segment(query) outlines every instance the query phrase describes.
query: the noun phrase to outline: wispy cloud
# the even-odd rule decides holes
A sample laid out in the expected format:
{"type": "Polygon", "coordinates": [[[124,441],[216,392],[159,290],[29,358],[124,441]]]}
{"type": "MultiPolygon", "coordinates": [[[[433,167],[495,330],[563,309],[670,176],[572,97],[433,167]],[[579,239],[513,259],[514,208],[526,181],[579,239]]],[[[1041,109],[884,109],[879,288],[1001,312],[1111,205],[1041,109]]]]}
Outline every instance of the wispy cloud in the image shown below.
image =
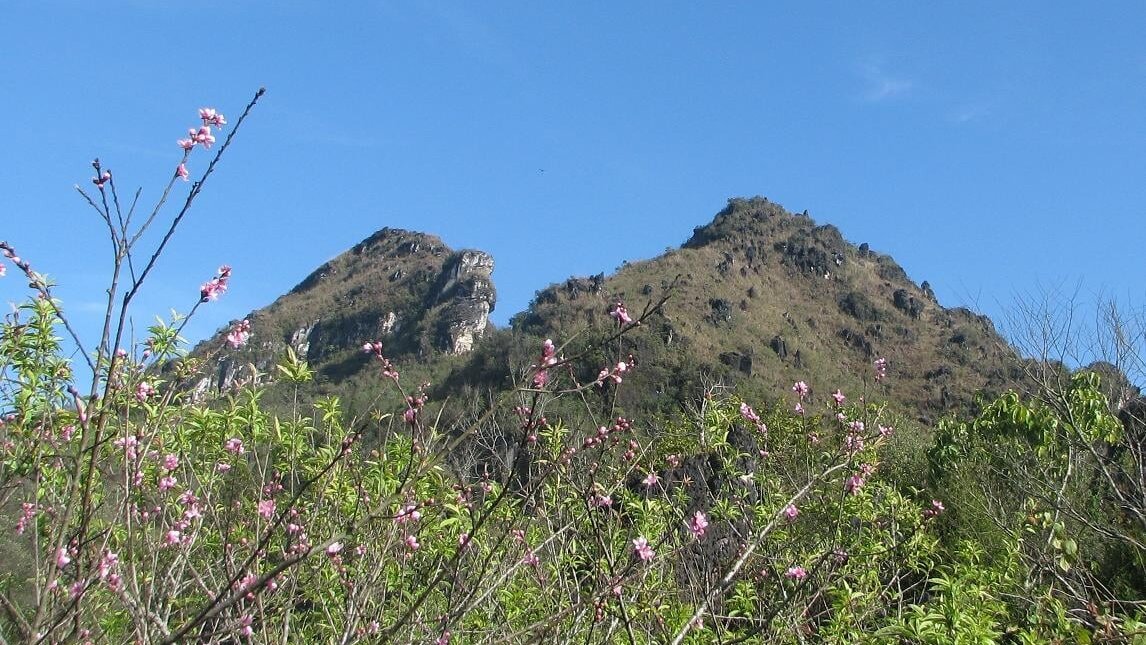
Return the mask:
{"type": "Polygon", "coordinates": [[[983,119],[991,115],[991,107],[984,103],[967,103],[954,107],[948,114],[949,120],[957,124],[962,124],[983,119]]]}
{"type": "Polygon", "coordinates": [[[863,100],[870,102],[880,102],[894,99],[907,94],[912,90],[914,83],[909,79],[891,73],[881,65],[869,62],[859,66],[858,72],[864,84],[862,95],[863,100]]]}

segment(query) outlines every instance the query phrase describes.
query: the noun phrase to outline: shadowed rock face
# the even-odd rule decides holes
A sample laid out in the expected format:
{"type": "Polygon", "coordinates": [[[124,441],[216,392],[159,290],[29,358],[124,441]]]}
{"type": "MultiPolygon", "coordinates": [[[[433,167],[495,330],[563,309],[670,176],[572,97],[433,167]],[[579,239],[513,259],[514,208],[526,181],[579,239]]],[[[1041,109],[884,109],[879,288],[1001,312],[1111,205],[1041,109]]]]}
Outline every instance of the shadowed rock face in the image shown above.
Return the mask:
{"type": "Polygon", "coordinates": [[[436,236],[386,227],[313,271],[306,279],[268,306],[245,316],[251,323],[251,342],[237,351],[224,345],[225,329],[198,346],[191,355],[210,358],[214,366],[195,389],[202,393],[223,390],[253,377],[274,378],[274,366],[289,347],[312,367],[335,382],[361,369],[360,347],[367,341],[382,340],[387,356],[396,359],[408,356],[424,357],[435,352],[465,355],[486,332],[497,295],[492,280],[493,256],[479,250],[452,251],[436,236]]]}

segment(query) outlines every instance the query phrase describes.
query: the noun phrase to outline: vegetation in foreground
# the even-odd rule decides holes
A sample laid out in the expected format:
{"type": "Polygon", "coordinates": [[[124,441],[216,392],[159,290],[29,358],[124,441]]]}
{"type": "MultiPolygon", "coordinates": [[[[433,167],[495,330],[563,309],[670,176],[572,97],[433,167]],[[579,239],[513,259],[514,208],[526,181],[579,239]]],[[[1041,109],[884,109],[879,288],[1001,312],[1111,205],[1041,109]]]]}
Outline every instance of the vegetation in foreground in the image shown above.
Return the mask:
{"type": "MultiPolygon", "coordinates": [[[[0,579],[0,642],[574,642],[590,643],[883,642],[942,643],[1144,642],[1146,502],[1142,423],[1131,404],[1118,419],[1092,371],[1046,382],[1036,396],[1003,395],[974,415],[922,427],[898,419],[871,397],[875,383],[895,387],[882,358],[854,377],[861,385],[812,404],[805,382],[797,381],[767,408],[714,385],[697,392],[694,405],[655,419],[626,418],[614,405],[641,366],[624,339],[670,300],[633,315],[618,301],[606,312],[613,330],[588,347],[539,342],[517,388],[467,416],[450,414],[370,337],[361,340],[376,377],[399,397],[349,417],[338,397],[307,397],[312,371],[290,352],[275,366],[288,403],[264,404],[265,387],[253,381],[207,401],[191,388],[204,362],[182,361],[173,369],[158,369],[185,352],[178,333],[186,318],[155,325],[140,347],[123,346],[130,304],[261,92],[234,125],[176,214],[164,220],[163,201],[139,228],[120,212],[113,177],[99,166],[87,201],[107,223],[116,253],[105,328],[89,364],[94,380],[81,392],[60,336],[75,334],[46,280],[6,242],[1,266],[28,279],[33,296],[0,326],[0,487],[6,568],[0,579]],[[142,228],[169,221],[159,249],[135,250],[142,228]],[[132,254],[151,261],[123,273],[132,254]]],[[[227,119],[204,108],[165,195],[181,186],[191,152],[211,146],[227,119]]],[[[202,286],[190,314],[226,292],[232,271],[226,266],[202,286]]],[[[243,320],[223,341],[239,347],[260,331],[243,320]]]]}

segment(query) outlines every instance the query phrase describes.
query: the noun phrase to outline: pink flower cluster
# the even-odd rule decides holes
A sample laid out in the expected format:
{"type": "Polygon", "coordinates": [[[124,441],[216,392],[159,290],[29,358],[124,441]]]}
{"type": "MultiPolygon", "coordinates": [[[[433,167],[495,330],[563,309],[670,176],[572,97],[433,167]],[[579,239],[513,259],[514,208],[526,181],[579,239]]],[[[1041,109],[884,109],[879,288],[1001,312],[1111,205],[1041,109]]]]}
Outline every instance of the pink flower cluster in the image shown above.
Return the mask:
{"type": "Polygon", "coordinates": [[[223,265],[218,270],[216,276],[202,285],[200,290],[201,302],[207,302],[213,300],[217,300],[219,296],[226,292],[231,274],[231,267],[227,265],[223,265]]]}
{"type": "MultiPolygon", "coordinates": [[[[200,126],[196,128],[189,128],[187,139],[181,139],[176,142],[187,154],[198,144],[205,149],[210,149],[216,140],[211,128],[213,127],[220,128],[226,124],[225,116],[212,108],[200,108],[199,112],[200,126]]],[[[184,163],[180,163],[175,174],[186,181],[189,173],[184,163]]],[[[103,187],[101,183],[97,181],[97,186],[103,187]]],[[[110,179],[109,172],[106,179],[110,179]]]]}
{"type": "Polygon", "coordinates": [[[428,399],[428,395],[425,391],[426,386],[422,386],[416,395],[406,397],[407,408],[403,414],[403,418],[406,423],[410,425],[415,425],[420,413],[428,399]]]}
{"type": "Polygon", "coordinates": [[[188,138],[179,140],[178,144],[183,150],[188,151],[192,150],[196,144],[200,145],[205,149],[209,149],[216,141],[211,129],[212,126],[221,128],[226,122],[224,115],[211,108],[200,108],[199,117],[202,122],[201,127],[188,129],[188,138]]]}
{"type": "Polygon", "coordinates": [[[244,454],[245,451],[242,440],[238,438],[231,438],[226,441],[224,446],[227,451],[239,455],[244,454]]]}
{"type": "Polygon", "coordinates": [[[802,566],[794,565],[785,572],[785,577],[795,580],[800,581],[806,578],[807,572],[802,566]]]}
{"type": "Polygon", "coordinates": [[[536,389],[540,389],[548,383],[549,377],[549,369],[558,362],[555,353],[556,349],[551,339],[546,339],[542,346],[542,351],[539,364],[532,366],[532,369],[536,370],[532,380],[532,387],[536,389]]]}
{"type": "Polygon", "coordinates": [[[38,504],[25,502],[21,504],[21,516],[17,522],[15,529],[17,534],[23,534],[26,530],[29,524],[35,516],[37,511],[38,504]]]}
{"type": "Polygon", "coordinates": [[[873,364],[875,371],[875,378],[877,382],[881,381],[886,378],[887,374],[888,361],[882,357],[875,360],[873,364]]]}
{"type": "Polygon", "coordinates": [[[382,370],[383,375],[396,381],[399,379],[399,373],[388,358],[383,355],[383,347],[381,341],[371,341],[364,344],[362,348],[364,352],[374,357],[382,363],[382,370]]]}
{"type": "Polygon", "coordinates": [[[941,501],[933,499],[929,507],[923,511],[923,515],[924,519],[932,519],[945,511],[945,507],[941,501]]]}
{"type": "Polygon", "coordinates": [[[608,314],[616,320],[618,325],[627,325],[633,322],[631,317],[622,301],[618,301],[609,307],[608,314]]]}
{"type": "Polygon", "coordinates": [[[617,384],[621,383],[623,379],[622,376],[629,371],[635,366],[635,358],[630,354],[627,361],[619,361],[616,365],[611,368],[607,367],[602,369],[599,373],[594,383],[599,386],[610,380],[617,384]]]}
{"type": "Polygon", "coordinates": [[[794,521],[799,514],[798,508],[794,504],[790,503],[782,510],[782,514],[790,521],[794,521]]]}
{"type": "Polygon", "coordinates": [[[418,504],[411,503],[402,507],[394,518],[394,522],[397,524],[402,525],[419,521],[421,517],[421,513],[418,509],[418,504]]]}
{"type": "Polygon", "coordinates": [[[698,540],[703,537],[709,524],[706,516],[703,511],[697,510],[691,518],[686,522],[687,529],[698,540]]]}
{"type": "Polygon", "coordinates": [[[150,383],[143,381],[138,384],[135,390],[135,398],[140,402],[146,402],[149,398],[155,394],[155,388],[150,383]]]}
{"type": "Polygon", "coordinates": [[[635,553],[641,560],[646,562],[651,560],[655,557],[655,553],[644,536],[640,536],[632,541],[635,553]]]}
{"type": "Polygon", "coordinates": [[[762,433],[767,433],[768,429],[766,425],[752,407],[746,403],[742,402],[739,407],[739,411],[742,417],[747,421],[754,424],[757,430],[762,433]]]}
{"type": "Polygon", "coordinates": [[[235,324],[225,339],[232,349],[237,349],[245,345],[248,341],[250,337],[250,325],[249,320],[245,319],[235,324]]]}
{"type": "Polygon", "coordinates": [[[792,389],[798,396],[801,401],[806,400],[810,392],[809,386],[803,381],[798,381],[793,385],[792,389]]]}
{"type": "Polygon", "coordinates": [[[871,464],[865,463],[860,466],[859,471],[849,476],[845,482],[845,487],[848,492],[852,494],[858,494],[859,490],[864,486],[868,477],[874,472],[875,468],[871,464]]]}

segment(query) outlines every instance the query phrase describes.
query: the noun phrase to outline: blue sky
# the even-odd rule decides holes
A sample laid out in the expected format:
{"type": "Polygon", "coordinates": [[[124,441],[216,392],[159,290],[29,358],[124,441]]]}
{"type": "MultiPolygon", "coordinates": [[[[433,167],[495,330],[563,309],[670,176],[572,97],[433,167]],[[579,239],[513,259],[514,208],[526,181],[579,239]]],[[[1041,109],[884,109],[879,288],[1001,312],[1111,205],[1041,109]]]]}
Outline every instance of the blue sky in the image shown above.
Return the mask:
{"type": "MultiPolygon", "coordinates": [[[[90,185],[90,158],[99,156],[125,192],[141,186],[145,205],[154,201],[181,154],[176,144],[201,106],[214,106],[233,119],[259,86],[266,94],[162,263],[136,313],[141,326],[172,308],[186,311],[219,263],[235,267],[230,293],[202,310],[188,334],[195,340],[287,291],[317,266],[385,225],[435,233],[454,248],[477,247],[495,255],[498,324],[525,307],[535,291],[571,275],[598,273],[679,245],[733,196],[761,195],[839,227],[848,239],[894,256],[916,281],[929,280],[945,306],[968,305],[998,318],[1020,294],[1051,287],[1120,298],[1131,310],[1143,304],[1141,249],[1146,248],[1146,121],[1146,4],[1129,2],[793,3],[528,3],[249,1],[156,2],[9,0],[0,29],[5,126],[0,177],[0,236],[60,283],[58,292],[82,328],[91,329],[110,260],[100,224],[71,188],[90,185]]],[[[0,282],[0,300],[16,301],[23,293],[11,270],[0,282]]],[[[207,164],[199,151],[189,163],[193,175],[207,164]]]]}

